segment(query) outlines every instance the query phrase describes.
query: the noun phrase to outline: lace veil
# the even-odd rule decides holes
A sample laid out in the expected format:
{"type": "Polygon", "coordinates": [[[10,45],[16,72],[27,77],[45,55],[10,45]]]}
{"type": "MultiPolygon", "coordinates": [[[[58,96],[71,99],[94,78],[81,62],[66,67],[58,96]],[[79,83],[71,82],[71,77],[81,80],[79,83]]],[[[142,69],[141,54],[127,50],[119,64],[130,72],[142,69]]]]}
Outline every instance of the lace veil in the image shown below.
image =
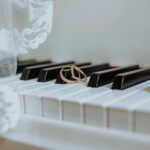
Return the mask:
{"type": "Polygon", "coordinates": [[[16,126],[20,113],[19,100],[17,94],[8,86],[4,86],[5,82],[9,80],[10,77],[5,76],[15,75],[16,69],[16,58],[19,53],[27,53],[31,49],[36,49],[39,45],[45,41],[52,28],[53,5],[53,0],[0,0],[0,42],[1,40],[0,47],[0,133],[5,131],[16,126]]]}
{"type": "Polygon", "coordinates": [[[14,20],[14,27],[16,27],[15,29],[14,36],[16,42],[19,43],[17,48],[21,53],[23,52],[27,52],[28,49],[36,49],[39,45],[39,44],[43,43],[46,39],[51,30],[52,26],[53,6],[53,1],[51,0],[12,0],[13,4],[16,4],[16,7],[14,8],[18,7],[15,15],[13,16],[17,16],[14,20]],[[22,18],[23,18],[21,23],[17,21],[16,21],[18,18],[17,12],[19,15],[20,13],[19,17],[22,18]]]}
{"type": "Polygon", "coordinates": [[[51,0],[1,0],[0,3],[0,42],[1,40],[0,49],[0,77],[8,76],[10,75],[14,75],[16,71],[16,56],[20,53],[26,53],[31,49],[37,49],[40,44],[44,43],[47,37],[50,32],[52,27],[53,5],[53,1],[51,0]]]}

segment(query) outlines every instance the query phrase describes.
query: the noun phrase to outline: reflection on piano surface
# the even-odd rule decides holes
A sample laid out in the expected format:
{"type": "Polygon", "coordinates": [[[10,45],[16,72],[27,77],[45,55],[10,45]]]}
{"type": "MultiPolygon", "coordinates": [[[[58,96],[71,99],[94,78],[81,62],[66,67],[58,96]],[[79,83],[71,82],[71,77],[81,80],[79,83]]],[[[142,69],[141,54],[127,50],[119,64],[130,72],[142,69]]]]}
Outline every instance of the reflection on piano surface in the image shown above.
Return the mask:
{"type": "MultiPolygon", "coordinates": [[[[108,63],[98,64],[94,65],[90,62],[86,62],[78,63],[71,61],[59,63],[53,63],[48,60],[45,61],[34,61],[19,63],[17,70],[17,75],[12,77],[7,77],[3,79],[0,79],[0,84],[4,84],[7,85],[18,92],[19,94],[22,112],[24,114],[31,116],[41,117],[43,118],[61,121],[67,123],[83,124],[84,126],[88,126],[98,128],[107,128],[114,129],[120,131],[128,131],[134,134],[136,133],[148,135],[150,136],[150,94],[148,89],[150,85],[150,68],[142,68],[138,65],[133,65],[121,67],[113,67],[108,63]],[[59,74],[61,68],[67,65],[71,65],[74,64],[84,71],[88,78],[88,83],[63,84],[64,82],[61,78],[59,74]]],[[[65,77],[71,79],[71,70],[67,70],[63,72],[65,77]]]]}

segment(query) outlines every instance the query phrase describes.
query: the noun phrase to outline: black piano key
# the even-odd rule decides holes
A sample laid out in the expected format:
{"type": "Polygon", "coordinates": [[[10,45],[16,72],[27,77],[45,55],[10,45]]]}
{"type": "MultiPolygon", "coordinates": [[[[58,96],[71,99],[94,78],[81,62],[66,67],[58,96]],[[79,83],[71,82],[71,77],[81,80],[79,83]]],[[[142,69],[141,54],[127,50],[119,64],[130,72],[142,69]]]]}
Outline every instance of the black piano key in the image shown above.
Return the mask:
{"type": "Polygon", "coordinates": [[[17,64],[32,63],[37,61],[35,60],[37,59],[31,59],[27,60],[17,60],[17,64]]]}
{"type": "Polygon", "coordinates": [[[112,89],[117,89],[122,90],[138,84],[148,80],[150,80],[150,68],[144,68],[146,69],[141,69],[125,73],[119,74],[115,77],[112,87],[112,89]]]}
{"type": "MultiPolygon", "coordinates": [[[[48,68],[41,70],[38,78],[38,82],[45,82],[56,79],[57,78],[60,71],[62,67],[63,67],[65,66],[60,66],[58,67],[52,68],[48,68]]],[[[86,63],[81,63],[75,65],[78,67],[84,66],[91,65],[91,62],[84,62],[86,63]]]]}
{"type": "MultiPolygon", "coordinates": [[[[87,78],[89,76],[94,72],[100,71],[108,69],[110,69],[110,67],[108,63],[104,63],[104,64],[95,65],[91,65],[83,67],[78,67],[86,74],[87,78]]],[[[64,74],[63,74],[65,78],[70,79],[72,80],[71,76],[71,72],[69,69],[68,71],[64,71],[64,74]]],[[[61,84],[66,84],[66,82],[65,82],[61,79],[60,75],[59,75],[56,81],[56,83],[61,84]]]]}
{"type": "Polygon", "coordinates": [[[53,64],[46,64],[34,66],[25,68],[23,71],[21,78],[21,80],[28,80],[33,79],[38,77],[41,70],[45,68],[50,68],[58,66],[60,66],[70,63],[74,63],[74,61],[70,61],[66,62],[53,64]]]}
{"type": "Polygon", "coordinates": [[[131,71],[136,70],[141,68],[137,65],[131,65],[133,66],[121,67],[112,69],[104,71],[97,72],[92,74],[88,83],[88,86],[91,87],[99,87],[110,83],[113,82],[114,77],[118,74],[131,71]]]}
{"type": "Polygon", "coordinates": [[[50,65],[51,61],[49,60],[46,60],[42,61],[36,61],[38,62],[34,61],[30,61],[19,63],[17,66],[17,74],[22,72],[24,68],[32,66],[40,65],[44,64],[48,64],[49,63],[50,65]]]}

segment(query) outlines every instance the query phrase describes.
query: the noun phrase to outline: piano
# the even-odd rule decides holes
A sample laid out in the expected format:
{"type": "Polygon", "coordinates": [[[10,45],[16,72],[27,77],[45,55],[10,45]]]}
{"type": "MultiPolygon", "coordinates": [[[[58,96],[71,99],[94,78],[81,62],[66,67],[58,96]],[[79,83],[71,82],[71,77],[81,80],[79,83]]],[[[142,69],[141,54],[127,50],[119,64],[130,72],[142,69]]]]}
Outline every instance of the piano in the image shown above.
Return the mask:
{"type": "MultiPolygon", "coordinates": [[[[99,149],[108,150],[113,149],[118,150],[122,149],[137,150],[150,150],[150,79],[150,68],[146,67],[142,67],[137,64],[133,64],[125,66],[115,66],[107,62],[102,63],[82,62],[70,61],[55,63],[51,60],[37,61],[18,62],[17,73],[15,76],[0,78],[0,84],[7,85],[18,93],[20,102],[21,112],[22,114],[17,127],[1,135],[1,139],[0,149],[6,149],[10,146],[16,149],[48,149],[79,149],[93,149],[97,150],[99,149]],[[85,73],[88,79],[87,83],[80,83],[68,84],[63,81],[60,75],[60,71],[64,66],[76,65],[85,73]]],[[[67,79],[72,79],[71,72],[70,70],[64,70],[63,74],[67,79]]]]}
{"type": "MultiPolygon", "coordinates": [[[[22,149],[35,150],[39,150],[44,149],[53,150],[150,150],[150,71],[148,67],[150,67],[150,45],[149,39],[150,31],[149,8],[150,4],[150,0],[67,0],[55,0],[54,4],[53,29],[47,41],[35,51],[30,51],[27,55],[18,56],[24,60],[32,58],[38,59],[38,62],[33,59],[29,61],[19,62],[16,76],[0,79],[0,84],[4,84],[15,90],[19,94],[20,106],[22,115],[17,126],[2,135],[0,141],[0,150],[4,150],[13,149],[18,150],[22,149]],[[59,75],[61,68],[74,64],[86,73],[88,81],[85,83],[65,84],[59,75]]],[[[16,9],[17,28],[20,29],[23,27],[28,15],[21,13],[16,9]]],[[[64,73],[65,78],[72,80],[70,71],[64,73]]]]}

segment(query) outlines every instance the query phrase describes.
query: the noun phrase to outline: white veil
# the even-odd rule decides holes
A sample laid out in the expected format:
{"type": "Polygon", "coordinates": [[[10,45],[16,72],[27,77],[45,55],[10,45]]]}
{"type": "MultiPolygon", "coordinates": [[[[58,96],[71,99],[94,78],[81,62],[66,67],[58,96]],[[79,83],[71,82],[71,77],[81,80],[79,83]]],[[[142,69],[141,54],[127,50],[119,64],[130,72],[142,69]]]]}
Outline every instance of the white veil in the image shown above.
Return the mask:
{"type": "Polygon", "coordinates": [[[20,114],[19,100],[17,94],[8,86],[4,86],[4,81],[11,77],[5,77],[7,76],[11,76],[15,75],[16,69],[16,58],[19,53],[27,53],[31,49],[36,49],[39,45],[45,41],[52,28],[53,5],[53,0],[1,0],[1,7],[5,7],[2,9],[0,9],[0,13],[4,13],[4,18],[0,16],[0,20],[4,19],[8,16],[7,20],[8,20],[7,24],[9,27],[5,29],[5,25],[0,26],[0,42],[1,40],[0,47],[0,132],[3,132],[17,125],[17,122],[19,118],[20,114]],[[9,13],[9,15],[5,15],[5,13],[9,13]],[[6,4],[7,1],[7,6],[6,4]]]}
{"type": "Polygon", "coordinates": [[[45,42],[46,39],[51,30],[52,26],[53,6],[53,1],[51,0],[11,0],[19,7],[15,8],[17,7],[14,8],[15,12],[14,22],[13,26],[17,28],[14,29],[16,29],[14,33],[15,37],[15,41],[19,44],[17,49],[22,53],[23,52],[27,52],[28,49],[36,49],[41,43],[45,42]],[[18,17],[22,18],[20,22],[19,22],[15,20],[18,20],[17,16],[18,17]]]}

